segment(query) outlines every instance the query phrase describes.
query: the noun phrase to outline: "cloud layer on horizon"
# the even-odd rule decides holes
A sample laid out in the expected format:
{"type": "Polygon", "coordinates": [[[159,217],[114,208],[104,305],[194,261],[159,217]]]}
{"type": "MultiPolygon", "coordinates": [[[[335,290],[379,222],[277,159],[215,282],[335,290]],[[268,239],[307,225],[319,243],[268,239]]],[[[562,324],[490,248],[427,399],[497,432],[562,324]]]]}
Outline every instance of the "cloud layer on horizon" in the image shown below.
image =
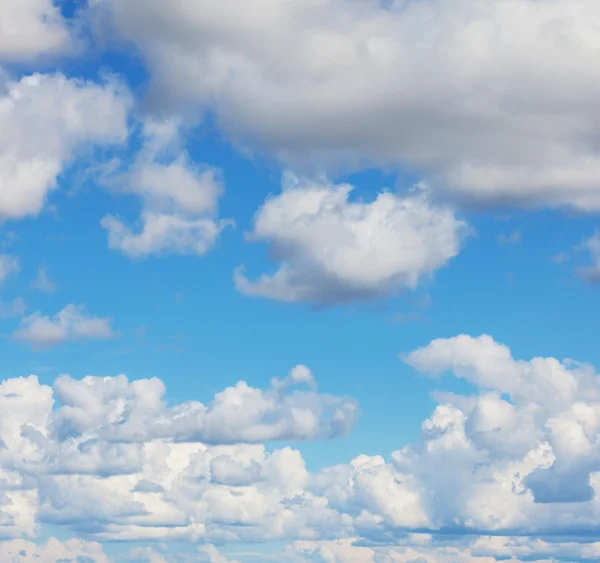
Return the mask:
{"type": "Polygon", "coordinates": [[[308,472],[300,452],[289,447],[267,450],[262,442],[329,438],[349,433],[358,411],[353,400],[316,393],[311,372],[301,365],[263,391],[241,382],[216,395],[211,405],[190,402],[168,408],[164,401],[165,386],[157,379],[130,382],[124,378],[58,378],[51,389],[33,377],[7,380],[0,385],[0,488],[4,538],[31,537],[39,523],[58,525],[91,540],[167,541],[182,540],[215,543],[298,541],[297,553],[317,561],[352,561],[326,555],[337,550],[368,554],[364,561],[411,561],[407,558],[327,542],[352,537],[412,553],[420,549],[426,561],[451,561],[454,553],[465,561],[513,555],[543,559],[580,557],[584,560],[600,557],[597,544],[565,543],[562,537],[584,537],[600,523],[600,505],[595,491],[600,487],[600,387],[597,374],[590,365],[551,358],[513,359],[509,349],[487,336],[439,339],[404,356],[405,361],[418,370],[435,375],[448,371],[469,381],[477,391],[469,395],[437,394],[438,406],[422,426],[421,442],[396,450],[389,461],[380,456],[360,455],[349,463],[308,472]],[[440,532],[466,538],[460,544],[443,544],[440,532]],[[510,537],[505,540],[484,539],[490,534],[510,537]],[[308,391],[294,390],[299,385],[308,385],[308,391]],[[407,533],[415,536],[406,544],[407,533]]]}

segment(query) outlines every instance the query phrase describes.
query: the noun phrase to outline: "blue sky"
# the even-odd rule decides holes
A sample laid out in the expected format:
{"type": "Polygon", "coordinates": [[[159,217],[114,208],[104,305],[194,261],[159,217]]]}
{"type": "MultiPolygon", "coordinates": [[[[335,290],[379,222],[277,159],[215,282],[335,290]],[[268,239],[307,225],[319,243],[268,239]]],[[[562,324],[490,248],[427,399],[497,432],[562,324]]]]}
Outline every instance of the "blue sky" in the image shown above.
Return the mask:
{"type": "Polygon", "coordinates": [[[600,540],[594,534],[600,513],[600,406],[598,326],[600,264],[598,135],[597,6],[586,0],[540,3],[461,0],[450,14],[442,1],[385,4],[347,0],[241,2],[103,0],[54,4],[47,0],[8,1],[0,7],[0,19],[13,23],[0,33],[0,350],[3,363],[0,391],[0,560],[15,561],[251,563],[257,561],[484,563],[495,561],[600,561],[600,540]]]}

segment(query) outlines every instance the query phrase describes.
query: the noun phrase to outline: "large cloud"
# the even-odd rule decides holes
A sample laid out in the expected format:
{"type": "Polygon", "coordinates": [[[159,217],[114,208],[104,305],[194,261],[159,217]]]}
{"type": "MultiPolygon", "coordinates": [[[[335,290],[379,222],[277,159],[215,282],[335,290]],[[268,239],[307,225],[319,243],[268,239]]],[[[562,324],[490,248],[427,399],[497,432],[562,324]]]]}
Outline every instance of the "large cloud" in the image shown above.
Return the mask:
{"type": "Polygon", "coordinates": [[[0,33],[0,62],[18,62],[29,61],[38,57],[62,53],[73,48],[73,42],[69,32],[67,23],[61,15],[59,7],[51,0],[3,0],[0,4],[0,21],[6,22],[0,33]]]}
{"type": "Polygon", "coordinates": [[[392,453],[390,462],[379,456],[362,455],[349,462],[309,473],[300,452],[288,447],[268,451],[261,442],[269,440],[299,440],[342,435],[350,429],[357,409],[352,400],[293,389],[298,385],[315,386],[309,370],[301,365],[263,391],[242,383],[224,390],[208,406],[193,402],[167,407],[160,380],[127,381],[126,377],[73,379],[61,376],[50,389],[34,377],[6,380],[0,387],[0,533],[5,537],[32,536],[40,523],[66,527],[87,539],[144,541],[181,540],[216,543],[292,541],[282,558],[287,561],[444,562],[485,563],[509,557],[524,561],[598,560],[600,546],[587,540],[600,523],[600,505],[596,492],[600,486],[600,387],[597,373],[588,365],[551,358],[513,359],[509,349],[487,336],[463,336],[437,340],[405,356],[405,361],[419,370],[437,375],[449,370],[474,385],[473,395],[437,394],[438,406],[423,424],[421,441],[392,453]]]}
{"type": "Polygon", "coordinates": [[[121,142],[127,138],[127,115],[130,104],[130,96],[116,83],[97,84],[86,81],[67,78],[60,74],[34,74],[14,81],[0,73],[0,219],[15,219],[38,214],[43,207],[47,194],[58,186],[57,179],[64,168],[76,155],[78,151],[89,144],[108,144],[121,142]]]}
{"type": "Polygon", "coordinates": [[[407,1],[321,0],[308,3],[302,0],[221,1],[219,5],[191,0],[94,0],[95,14],[109,28],[138,46],[150,70],[154,104],[163,111],[215,110],[222,126],[242,144],[267,149],[293,165],[390,164],[421,173],[433,185],[466,202],[505,202],[532,205],[570,206],[585,210],[600,210],[600,158],[596,150],[600,98],[599,39],[600,5],[594,0],[507,0],[407,1]]]}
{"type": "Polygon", "coordinates": [[[72,379],[66,376],[57,379],[53,389],[39,384],[36,377],[10,379],[0,384],[0,532],[3,537],[33,536],[39,522],[68,526],[77,532],[101,539],[225,539],[229,536],[252,539],[292,536],[303,537],[302,526],[339,527],[343,518],[327,508],[324,502],[303,491],[309,477],[300,453],[287,447],[270,453],[259,442],[274,440],[299,440],[334,437],[348,433],[358,412],[354,400],[294,389],[299,385],[315,385],[308,369],[299,365],[283,380],[274,379],[269,389],[262,391],[241,382],[220,392],[208,406],[194,401],[168,408],[163,398],[165,388],[159,380],[128,381],[125,377],[72,379]],[[300,494],[305,498],[301,504],[294,500],[300,494]]]}
{"type": "Polygon", "coordinates": [[[304,301],[322,303],[342,302],[354,299],[379,297],[415,288],[420,280],[443,266],[458,254],[466,227],[465,223],[457,219],[450,209],[433,204],[422,190],[404,197],[383,191],[374,202],[348,201],[352,186],[309,182],[287,177],[282,194],[267,200],[256,215],[254,228],[249,240],[270,242],[272,256],[281,263],[279,270],[272,276],[265,275],[253,282],[246,278],[240,268],[236,273],[236,285],[243,293],[269,297],[285,301],[304,301]]]}
{"type": "Polygon", "coordinates": [[[515,360],[507,347],[496,343],[490,336],[472,337],[464,335],[449,339],[440,339],[406,356],[406,362],[422,371],[437,374],[449,370],[480,388],[480,394],[469,397],[446,396],[423,427],[424,445],[419,448],[406,448],[393,454],[396,470],[417,476],[420,499],[426,504],[431,527],[459,526],[468,529],[543,531],[550,533],[580,532],[595,526],[600,513],[600,506],[596,493],[600,468],[600,444],[598,437],[600,414],[600,387],[597,374],[591,366],[568,360],[561,362],[553,358],[534,358],[529,361],[515,360]],[[445,466],[444,474],[437,473],[433,468],[445,466]]]}

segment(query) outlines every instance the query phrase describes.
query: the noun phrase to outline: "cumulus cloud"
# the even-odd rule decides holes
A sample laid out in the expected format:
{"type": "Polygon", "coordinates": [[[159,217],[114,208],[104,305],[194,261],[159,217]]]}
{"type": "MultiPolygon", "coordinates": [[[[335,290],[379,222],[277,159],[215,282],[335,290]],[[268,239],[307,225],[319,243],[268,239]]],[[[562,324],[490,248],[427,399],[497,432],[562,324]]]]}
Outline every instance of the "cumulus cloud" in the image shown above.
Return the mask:
{"type": "Polygon", "coordinates": [[[600,486],[600,390],[598,375],[590,365],[552,358],[514,359],[509,349],[488,336],[461,336],[433,341],[405,356],[405,361],[423,373],[442,374],[448,371],[474,385],[472,394],[436,393],[437,406],[422,426],[421,439],[394,452],[389,460],[377,455],[360,455],[350,462],[309,472],[300,452],[289,447],[268,450],[262,442],[269,440],[298,440],[337,436],[349,431],[357,411],[353,400],[316,393],[314,377],[301,365],[263,391],[241,382],[222,391],[208,405],[192,402],[167,406],[164,385],[158,380],[128,381],[126,377],[73,379],[63,375],[49,388],[34,378],[9,379],[0,385],[0,534],[7,538],[34,535],[39,524],[62,526],[93,540],[191,541],[209,544],[290,541],[281,561],[484,563],[511,558],[516,561],[594,561],[600,557],[600,544],[584,540],[600,521],[600,506],[596,492],[600,486]]]}
{"type": "Polygon", "coordinates": [[[43,315],[37,312],[21,319],[20,328],[12,335],[15,340],[27,343],[39,348],[45,348],[55,346],[68,341],[102,339],[111,338],[116,335],[110,325],[110,319],[94,317],[86,314],[84,307],[69,304],[52,317],[43,315]]]}
{"type": "Polygon", "coordinates": [[[105,178],[105,183],[124,192],[135,194],[141,197],[143,208],[138,232],[133,230],[116,217],[106,216],[100,224],[108,231],[110,248],[119,250],[132,257],[144,257],[152,254],[169,253],[203,255],[213,246],[222,230],[233,221],[216,219],[218,199],[224,193],[218,170],[195,165],[180,145],[179,122],[167,121],[148,121],[142,127],[143,147],[128,170],[105,178]]]}
{"type": "Polygon", "coordinates": [[[256,281],[248,280],[240,267],[235,273],[236,288],[245,293],[287,301],[331,303],[379,297],[415,288],[421,279],[435,272],[458,254],[466,227],[465,223],[457,219],[451,209],[432,204],[423,190],[402,197],[388,192],[380,193],[374,202],[348,201],[352,186],[305,182],[288,175],[281,194],[267,200],[256,215],[254,229],[248,239],[269,242],[272,257],[281,264],[275,275],[263,275],[256,281]]]}
{"type": "Polygon", "coordinates": [[[293,562],[344,563],[494,563],[498,561],[509,560],[515,563],[535,562],[542,563],[582,561],[595,561],[599,556],[600,543],[579,544],[575,542],[560,542],[552,543],[538,539],[522,537],[482,536],[475,539],[467,537],[452,539],[426,534],[409,534],[392,546],[374,546],[362,545],[359,538],[330,541],[297,541],[290,544],[284,550],[285,560],[293,562]]]}
{"type": "MultiPolygon", "coordinates": [[[[242,382],[219,393],[207,407],[194,401],[168,407],[163,399],[164,386],[158,379],[129,382],[126,377],[106,378],[87,377],[79,382],[64,375],[56,380],[53,388],[40,384],[36,376],[6,380],[0,384],[0,502],[1,536],[14,537],[35,534],[38,522],[64,526],[97,539],[165,539],[221,541],[238,533],[250,539],[281,537],[302,527],[307,519],[316,527],[337,516],[323,502],[303,490],[310,478],[300,453],[288,447],[270,452],[256,441],[330,438],[347,433],[355,420],[356,406],[354,400],[295,389],[296,385],[308,382],[306,366],[298,366],[284,380],[275,380],[269,390],[255,389],[242,382]]],[[[217,554],[206,548],[205,555],[217,554]]]]}
{"type": "Polygon", "coordinates": [[[46,56],[62,53],[73,47],[72,41],[67,24],[61,14],[60,9],[52,0],[3,0],[0,6],[0,20],[11,24],[4,26],[0,35],[0,62],[21,62],[31,60],[42,55],[46,56]]]}
{"type": "Polygon", "coordinates": [[[264,391],[250,387],[243,381],[217,394],[209,405],[191,401],[169,409],[165,406],[163,398],[166,389],[158,379],[129,382],[123,377],[110,379],[92,378],[76,381],[69,378],[57,378],[54,388],[58,398],[66,407],[55,416],[54,422],[60,435],[84,435],[93,428],[108,442],[142,442],[157,438],[169,438],[179,442],[228,443],[246,442],[257,443],[269,440],[283,440],[328,438],[349,433],[357,413],[357,406],[354,401],[318,393],[314,390],[300,391],[296,387],[307,383],[315,384],[306,366],[298,366],[283,380],[274,379],[269,390],[264,391]],[[304,377],[295,376],[300,371],[304,377]],[[119,404],[114,404],[118,396],[119,404]]]}
{"type": "Polygon", "coordinates": [[[425,2],[337,0],[314,2],[263,0],[249,4],[243,0],[225,0],[218,7],[189,0],[95,0],[92,14],[109,24],[104,27],[138,46],[151,74],[151,101],[158,108],[176,113],[211,110],[228,133],[244,145],[269,151],[295,166],[327,167],[343,165],[388,164],[417,172],[433,186],[464,202],[573,207],[588,211],[600,209],[599,157],[596,151],[600,92],[600,73],[596,63],[600,46],[597,30],[600,8],[595,0],[492,1],[460,0],[449,4],[443,0],[425,2]]]}
{"type": "Polygon", "coordinates": [[[3,561],[21,563],[65,562],[98,563],[113,563],[111,559],[106,555],[101,544],[96,542],[88,542],[77,539],[71,539],[63,542],[51,537],[46,543],[38,544],[23,540],[15,540],[0,542],[0,557],[3,561]]]}
{"type": "Polygon", "coordinates": [[[554,358],[534,358],[529,361],[515,360],[506,346],[496,343],[490,336],[472,337],[464,335],[453,338],[434,340],[429,345],[406,356],[405,360],[420,371],[436,374],[449,370],[480,388],[480,394],[470,397],[446,396],[423,427],[425,446],[416,450],[408,447],[394,454],[394,463],[399,470],[423,474],[421,486],[429,492],[420,499],[432,507],[428,518],[438,526],[450,525],[449,516],[466,528],[496,530],[515,528],[532,531],[580,530],[593,525],[598,511],[596,490],[598,483],[600,452],[596,429],[600,396],[597,374],[591,366],[568,360],[562,362],[554,358]],[[445,476],[435,475],[425,469],[426,465],[446,467],[445,476]]]}
{"type": "Polygon", "coordinates": [[[57,187],[58,176],[81,148],[91,143],[103,145],[122,142],[127,136],[127,115],[130,102],[130,96],[116,83],[97,84],[87,81],[67,78],[60,74],[34,74],[15,81],[0,74],[0,195],[0,219],[17,219],[38,214],[42,209],[48,193],[57,187]]]}

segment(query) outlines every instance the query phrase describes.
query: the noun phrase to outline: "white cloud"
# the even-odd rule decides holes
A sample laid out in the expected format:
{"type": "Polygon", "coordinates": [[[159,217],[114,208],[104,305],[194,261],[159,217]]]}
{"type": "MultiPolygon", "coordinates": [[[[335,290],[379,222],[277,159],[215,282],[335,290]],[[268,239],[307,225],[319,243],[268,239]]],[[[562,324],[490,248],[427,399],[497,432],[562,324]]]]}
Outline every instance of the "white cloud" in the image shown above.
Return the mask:
{"type": "Polygon", "coordinates": [[[115,334],[110,325],[110,320],[106,318],[100,318],[87,315],[83,307],[69,304],[52,317],[40,315],[39,311],[21,319],[20,327],[13,335],[13,339],[41,348],[51,347],[68,341],[112,338],[115,334]]]}
{"type": "MultiPolygon", "coordinates": [[[[345,433],[353,423],[357,407],[352,400],[294,389],[299,384],[315,385],[309,369],[301,365],[263,391],[241,382],[222,391],[207,406],[192,402],[167,407],[164,386],[159,380],[128,381],[124,376],[112,378],[57,379],[52,390],[33,377],[7,380],[0,387],[0,503],[1,535],[8,538],[35,534],[38,525],[52,524],[96,540],[187,541],[214,544],[292,541],[281,561],[488,563],[512,556],[515,561],[598,560],[600,544],[586,541],[600,521],[600,389],[597,373],[588,365],[551,358],[513,359],[509,349],[488,337],[462,336],[434,341],[406,356],[406,361],[421,371],[435,374],[450,370],[476,387],[471,395],[437,394],[438,406],[422,426],[422,439],[393,453],[390,462],[379,456],[360,455],[347,464],[326,467],[315,473],[308,471],[300,452],[287,447],[268,451],[260,441],[331,437],[345,433]]],[[[207,546],[199,560],[212,550],[207,546]]]]}
{"type": "Polygon", "coordinates": [[[187,153],[180,148],[180,124],[174,121],[146,122],[143,127],[143,147],[127,172],[120,172],[103,180],[110,186],[142,197],[143,209],[140,220],[141,226],[139,231],[135,232],[116,217],[106,216],[100,224],[109,232],[109,247],[119,250],[132,257],[143,257],[153,254],[170,253],[203,255],[214,245],[221,231],[233,222],[228,220],[215,220],[218,200],[223,191],[217,170],[197,166],[191,162],[187,153]]]}
{"type": "Polygon", "coordinates": [[[20,267],[18,259],[13,256],[0,254],[0,285],[11,275],[19,271],[20,267]]]}
{"type": "Polygon", "coordinates": [[[122,142],[127,136],[127,114],[130,103],[130,96],[116,83],[97,84],[81,80],[69,79],[62,75],[33,74],[16,81],[0,75],[0,196],[0,219],[17,219],[31,215],[37,215],[42,209],[48,193],[57,187],[57,178],[66,165],[73,159],[79,149],[90,143],[107,144],[122,142]]]}
{"type": "Polygon", "coordinates": [[[354,299],[380,297],[416,287],[420,280],[443,266],[458,254],[467,225],[456,218],[451,210],[431,203],[426,193],[419,191],[404,197],[387,192],[382,193],[371,203],[348,201],[352,186],[304,182],[288,176],[281,194],[267,200],[256,216],[254,230],[248,237],[253,241],[267,241],[270,245],[271,254],[281,265],[273,276],[263,275],[256,281],[247,280],[241,269],[236,270],[235,281],[239,290],[250,295],[258,295],[286,301],[303,301],[325,303],[348,301],[354,299]]]}
{"type": "Polygon", "coordinates": [[[118,219],[112,216],[106,216],[100,224],[109,232],[109,248],[119,250],[128,255],[137,258],[156,253],[170,253],[203,255],[213,246],[224,225],[217,223],[211,219],[191,219],[175,215],[145,212],[141,216],[142,227],[140,232],[135,232],[118,219]]]}
{"type": "MultiPolygon", "coordinates": [[[[107,378],[87,377],[78,382],[64,375],[55,381],[53,390],[33,377],[7,380],[0,385],[0,518],[6,519],[0,535],[10,537],[35,534],[38,523],[60,525],[98,539],[166,539],[215,541],[229,534],[258,539],[283,536],[301,527],[308,517],[314,526],[326,525],[322,518],[338,518],[322,502],[303,491],[310,478],[300,453],[288,447],[269,453],[262,444],[249,444],[258,440],[299,440],[330,437],[346,433],[354,421],[356,406],[353,400],[287,388],[298,383],[294,378],[275,381],[269,390],[254,389],[242,382],[219,393],[208,407],[194,401],[167,408],[163,399],[164,387],[159,380],[128,381],[125,377],[107,378]],[[298,494],[305,498],[297,504],[298,494]]],[[[198,557],[215,556],[217,552],[207,546],[198,557]]],[[[308,371],[303,367],[292,372],[308,371]]]]}
{"type": "Polygon", "coordinates": [[[360,538],[331,541],[297,541],[287,545],[284,551],[285,560],[293,563],[310,561],[321,563],[493,563],[504,560],[509,560],[515,563],[524,563],[528,561],[542,563],[555,563],[559,561],[595,561],[599,556],[600,543],[579,544],[575,542],[551,543],[542,540],[525,537],[480,536],[474,539],[467,537],[452,539],[424,534],[409,534],[393,546],[376,546],[360,545],[360,538]]]}
{"type": "Polygon", "coordinates": [[[238,563],[240,562],[229,559],[219,552],[219,550],[212,545],[205,546],[200,546],[197,550],[200,556],[200,562],[207,563],[238,563]]]}
{"type": "Polygon", "coordinates": [[[67,407],[55,415],[54,423],[60,435],[83,435],[96,428],[102,439],[112,442],[142,442],[158,438],[169,438],[183,442],[197,442],[221,444],[242,442],[257,443],[269,440],[291,440],[325,438],[347,434],[352,428],[357,412],[355,401],[314,392],[297,390],[297,385],[314,384],[314,380],[294,376],[300,371],[309,371],[305,366],[297,366],[285,380],[273,380],[270,389],[264,391],[250,387],[242,381],[217,394],[209,405],[191,401],[170,409],[166,408],[163,401],[165,389],[161,381],[156,379],[131,382],[122,377],[113,379],[87,378],[79,382],[66,377],[57,379],[54,388],[59,400],[67,407]],[[115,397],[120,397],[120,402],[114,405],[115,397]]]}
{"type": "Polygon", "coordinates": [[[10,25],[4,25],[0,33],[0,61],[27,61],[43,55],[45,56],[62,53],[73,48],[73,44],[66,21],[61,15],[59,7],[50,0],[3,0],[0,4],[0,21],[10,22],[10,25]]]}
{"type": "Polygon", "coordinates": [[[441,527],[450,525],[450,518],[465,528],[496,530],[518,529],[525,532],[581,530],[593,525],[599,513],[596,492],[600,467],[600,443],[597,439],[597,422],[600,418],[600,389],[597,375],[591,366],[567,360],[562,362],[552,358],[537,358],[527,361],[513,359],[509,349],[488,336],[474,337],[463,335],[454,338],[433,340],[429,345],[406,356],[406,362],[423,372],[437,374],[449,370],[480,388],[482,392],[472,397],[441,396],[442,402],[423,427],[425,445],[417,449],[406,448],[393,455],[397,470],[418,475],[421,490],[428,492],[420,499],[427,504],[430,523],[441,527]],[[443,477],[425,468],[445,466],[443,477]]]}
{"type": "Polygon", "coordinates": [[[600,158],[596,149],[599,124],[600,74],[598,67],[600,6],[596,0],[504,0],[472,0],[412,2],[396,1],[326,0],[315,2],[260,0],[251,4],[242,0],[224,0],[216,6],[191,0],[95,0],[92,14],[112,18],[107,28],[136,44],[146,61],[151,78],[151,101],[158,110],[181,113],[210,110],[216,113],[222,127],[240,144],[270,151],[289,164],[317,166],[388,164],[418,172],[433,186],[466,203],[508,203],[573,207],[583,210],[600,210],[600,158]]]}
{"type": "Polygon", "coordinates": [[[77,539],[72,539],[62,542],[54,538],[51,538],[43,544],[38,544],[23,540],[15,540],[0,542],[0,558],[4,561],[11,563],[28,563],[61,562],[114,563],[105,553],[101,544],[94,542],[88,542],[77,539]]]}

